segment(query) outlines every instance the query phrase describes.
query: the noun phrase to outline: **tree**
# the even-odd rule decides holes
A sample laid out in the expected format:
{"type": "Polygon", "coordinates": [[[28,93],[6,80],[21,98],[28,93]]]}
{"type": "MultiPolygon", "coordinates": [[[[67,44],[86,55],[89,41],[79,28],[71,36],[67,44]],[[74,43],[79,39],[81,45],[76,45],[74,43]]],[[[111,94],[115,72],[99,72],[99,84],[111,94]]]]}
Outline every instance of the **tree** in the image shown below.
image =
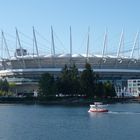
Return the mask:
{"type": "MultiPolygon", "coordinates": [[[[101,83],[103,82],[98,82],[99,76],[100,75],[95,75],[95,74],[92,69],[90,64],[88,63],[86,63],[85,68],[81,74],[79,75],[78,69],[77,68],[75,64],[72,65],[68,67],[69,66],[65,65],[61,72],[60,76],[55,79],[54,80],[54,76],[48,73],[43,74],[39,82],[39,95],[42,96],[54,95],[58,94],[62,94],[68,96],[76,96],[80,94],[85,95],[88,97],[95,97],[93,96],[102,97],[112,97],[116,96],[114,85],[109,82],[101,83]]],[[[3,81],[0,81],[0,88],[1,86],[1,82],[3,81]]]]}
{"type": "Polygon", "coordinates": [[[79,73],[77,68],[75,64],[72,65],[68,67],[69,66],[65,65],[61,72],[61,74],[59,78],[57,80],[57,85],[60,93],[62,93],[62,94],[71,96],[79,94],[79,84],[80,86],[79,81],[79,73]]]}
{"type": "Polygon", "coordinates": [[[108,81],[104,83],[105,95],[107,97],[112,97],[116,96],[116,94],[114,86],[111,82],[108,81]]]}
{"type": "Polygon", "coordinates": [[[8,92],[9,88],[9,84],[7,80],[6,79],[2,80],[1,78],[0,83],[0,90],[7,92],[8,92]]]}
{"type": "Polygon", "coordinates": [[[9,90],[9,84],[7,80],[5,78],[2,84],[2,89],[3,91],[8,92],[9,90]]]}
{"type": "Polygon", "coordinates": [[[1,78],[0,83],[0,93],[1,91],[0,95],[8,95],[9,88],[9,84],[7,80],[6,79],[2,80],[1,78]]]}
{"type": "Polygon", "coordinates": [[[75,64],[72,65],[72,67],[71,65],[69,69],[70,73],[70,78],[73,80],[78,80],[79,74],[78,70],[75,64]]]}
{"type": "Polygon", "coordinates": [[[89,97],[93,97],[94,96],[95,86],[95,76],[92,69],[91,70],[91,66],[88,62],[87,64],[86,62],[85,69],[82,73],[80,78],[80,82],[82,90],[82,93],[87,95],[89,97]]]}
{"type": "Polygon", "coordinates": [[[64,68],[62,69],[61,74],[60,76],[62,80],[65,80],[69,78],[69,70],[67,65],[65,64],[64,68]]]}
{"type": "Polygon", "coordinates": [[[71,95],[76,95],[80,94],[80,86],[79,77],[79,73],[77,68],[75,64],[73,64],[69,69],[70,73],[71,87],[71,91],[72,91],[71,95]]]}
{"type": "Polygon", "coordinates": [[[71,93],[71,84],[70,73],[69,69],[67,65],[65,65],[61,72],[61,73],[59,81],[59,89],[60,93],[64,94],[65,95],[70,95],[71,93]]]}
{"type": "Polygon", "coordinates": [[[46,73],[42,75],[39,82],[39,95],[42,96],[54,95],[55,93],[55,83],[54,76],[48,73],[46,73]]]}
{"type": "Polygon", "coordinates": [[[104,85],[102,82],[100,82],[96,84],[96,86],[95,90],[96,88],[95,93],[97,97],[101,97],[101,98],[105,96],[105,92],[104,85]]]}
{"type": "Polygon", "coordinates": [[[9,82],[9,88],[11,92],[15,92],[16,88],[14,87],[16,87],[16,83],[14,82],[9,82]]]}

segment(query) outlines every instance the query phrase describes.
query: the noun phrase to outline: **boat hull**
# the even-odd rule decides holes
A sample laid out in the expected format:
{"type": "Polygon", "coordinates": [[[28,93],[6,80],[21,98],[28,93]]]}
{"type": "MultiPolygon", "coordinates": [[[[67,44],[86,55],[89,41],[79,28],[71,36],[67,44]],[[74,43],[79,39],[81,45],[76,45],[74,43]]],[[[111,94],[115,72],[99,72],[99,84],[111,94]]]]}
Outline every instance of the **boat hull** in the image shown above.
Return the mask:
{"type": "Polygon", "coordinates": [[[100,112],[98,113],[103,112],[108,112],[108,110],[106,109],[89,109],[88,113],[89,112],[100,112]]]}

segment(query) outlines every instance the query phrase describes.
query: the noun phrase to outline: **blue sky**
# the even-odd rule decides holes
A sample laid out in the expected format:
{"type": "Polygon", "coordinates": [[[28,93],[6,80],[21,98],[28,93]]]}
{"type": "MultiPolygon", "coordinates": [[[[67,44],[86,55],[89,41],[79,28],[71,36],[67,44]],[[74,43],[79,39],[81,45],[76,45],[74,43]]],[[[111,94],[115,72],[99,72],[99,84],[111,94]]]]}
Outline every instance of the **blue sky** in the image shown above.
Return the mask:
{"type": "Polygon", "coordinates": [[[140,10],[139,8],[140,4],[140,0],[0,0],[0,29],[4,30],[8,45],[10,51],[13,52],[15,48],[15,27],[17,27],[20,33],[19,34],[21,41],[22,46],[26,48],[31,51],[33,47],[32,46],[32,26],[34,26],[38,33],[36,36],[38,41],[38,46],[40,49],[40,53],[50,53],[51,42],[50,28],[52,24],[55,34],[55,43],[57,52],[65,52],[65,53],[69,51],[69,26],[71,25],[72,29],[73,45],[73,53],[86,53],[86,47],[88,26],[90,26],[90,53],[100,52],[103,47],[103,41],[105,29],[106,27],[108,30],[108,46],[107,50],[108,52],[112,51],[116,53],[119,42],[119,40],[122,28],[124,28],[125,38],[125,48],[127,49],[132,48],[133,43],[136,32],[140,29],[140,10]],[[30,37],[26,38],[22,33],[30,37]]]}

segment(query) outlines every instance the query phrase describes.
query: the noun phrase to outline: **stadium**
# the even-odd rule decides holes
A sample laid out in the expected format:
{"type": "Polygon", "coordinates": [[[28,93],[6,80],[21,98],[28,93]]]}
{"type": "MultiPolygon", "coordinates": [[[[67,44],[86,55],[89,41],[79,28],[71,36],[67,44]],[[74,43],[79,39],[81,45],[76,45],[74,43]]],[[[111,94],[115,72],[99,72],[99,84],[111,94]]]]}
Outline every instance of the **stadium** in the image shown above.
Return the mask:
{"type": "Polygon", "coordinates": [[[55,51],[54,37],[53,33],[53,29],[51,28],[52,45],[52,49],[50,54],[43,55],[39,54],[36,37],[36,33],[34,29],[33,27],[33,29],[34,47],[36,52],[35,54],[29,54],[27,50],[22,47],[21,44],[19,37],[18,31],[16,30],[17,43],[19,46],[15,49],[15,53],[11,57],[9,50],[3,31],[2,34],[3,48],[5,49],[9,57],[5,57],[5,58],[1,56],[0,65],[0,77],[3,79],[7,78],[8,82],[15,84],[14,88],[16,93],[22,93],[20,92],[29,93],[38,90],[38,81],[42,74],[46,72],[48,72],[52,74],[59,75],[61,71],[65,64],[69,65],[74,64],[77,66],[79,71],[83,71],[85,66],[86,62],[90,63],[92,68],[95,73],[99,74],[100,80],[104,81],[108,80],[114,83],[116,87],[125,87],[128,79],[140,79],[140,60],[138,56],[136,56],[134,52],[138,52],[139,42],[139,34],[138,32],[136,36],[131,50],[127,51],[128,56],[121,55],[121,48],[123,47],[124,41],[123,37],[124,35],[123,30],[122,32],[117,53],[113,55],[107,55],[105,52],[107,44],[107,33],[105,33],[102,53],[100,55],[98,54],[91,54],[89,51],[89,35],[88,33],[87,40],[87,49],[85,54],[73,54],[72,51],[72,42],[71,27],[70,30],[70,49],[69,53],[57,54],[55,51]]]}

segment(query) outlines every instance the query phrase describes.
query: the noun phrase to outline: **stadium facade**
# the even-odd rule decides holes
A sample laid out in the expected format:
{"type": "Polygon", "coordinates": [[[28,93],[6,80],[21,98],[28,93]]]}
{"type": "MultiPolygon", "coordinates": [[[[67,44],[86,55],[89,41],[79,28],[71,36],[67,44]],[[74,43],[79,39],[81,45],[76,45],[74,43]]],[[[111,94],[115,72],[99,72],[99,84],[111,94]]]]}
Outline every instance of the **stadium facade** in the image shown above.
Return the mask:
{"type": "MultiPolygon", "coordinates": [[[[99,74],[100,80],[107,80],[111,81],[116,85],[114,86],[119,87],[121,88],[127,85],[127,80],[130,79],[140,79],[140,59],[138,58],[134,58],[134,52],[137,48],[137,46],[139,39],[139,34],[137,33],[134,43],[130,52],[130,56],[129,57],[121,56],[121,48],[123,45],[123,31],[120,40],[119,47],[117,52],[116,55],[106,55],[105,52],[107,40],[107,33],[105,33],[104,43],[102,53],[101,55],[90,54],[89,49],[89,36],[88,34],[87,41],[87,50],[86,54],[72,54],[72,45],[71,28],[70,31],[70,53],[68,54],[56,54],[54,44],[53,30],[51,27],[52,39],[52,53],[48,55],[40,55],[38,51],[36,38],[34,29],[33,27],[34,43],[35,41],[36,51],[36,55],[32,55],[28,54],[27,50],[22,48],[20,44],[20,40],[18,35],[18,31],[16,29],[17,40],[19,44],[19,48],[15,50],[15,54],[11,57],[9,54],[9,58],[2,58],[0,61],[0,76],[2,79],[5,78],[11,83],[15,84],[15,92],[19,93],[23,92],[26,93],[30,93],[38,89],[38,81],[42,74],[46,72],[53,73],[51,74],[59,75],[61,71],[65,64],[69,65],[74,63],[78,67],[79,71],[83,71],[85,66],[86,62],[90,63],[95,73],[99,74]]],[[[4,33],[2,31],[2,37],[5,44],[5,47],[8,54],[8,48],[6,44],[6,40],[4,36],[4,33]]]]}

